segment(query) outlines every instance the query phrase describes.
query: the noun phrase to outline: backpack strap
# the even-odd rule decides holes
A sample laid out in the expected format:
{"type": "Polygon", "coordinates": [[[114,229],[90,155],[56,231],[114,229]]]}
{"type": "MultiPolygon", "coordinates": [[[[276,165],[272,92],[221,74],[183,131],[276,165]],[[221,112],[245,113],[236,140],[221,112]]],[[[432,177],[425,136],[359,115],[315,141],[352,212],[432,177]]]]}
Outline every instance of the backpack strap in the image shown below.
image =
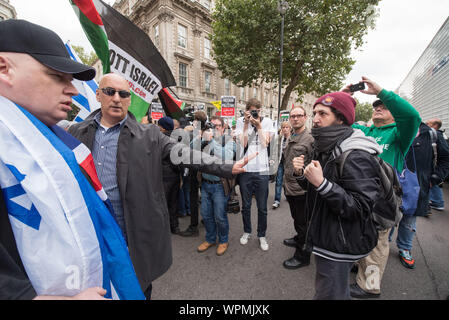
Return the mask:
{"type": "Polygon", "coordinates": [[[339,166],[339,177],[341,177],[343,173],[344,164],[348,155],[354,150],[352,149],[344,151],[340,156],[339,155],[337,162],[338,160],[339,166]]]}

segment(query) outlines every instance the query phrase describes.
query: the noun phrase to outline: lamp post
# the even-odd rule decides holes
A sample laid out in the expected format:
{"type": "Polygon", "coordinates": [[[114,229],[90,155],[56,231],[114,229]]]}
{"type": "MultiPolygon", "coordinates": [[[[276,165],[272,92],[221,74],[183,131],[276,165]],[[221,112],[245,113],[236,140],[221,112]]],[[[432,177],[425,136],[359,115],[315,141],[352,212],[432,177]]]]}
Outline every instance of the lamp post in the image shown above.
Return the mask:
{"type": "Polygon", "coordinates": [[[280,54],[280,65],[279,80],[279,84],[278,105],[278,117],[277,122],[279,128],[280,118],[281,101],[282,81],[282,75],[283,65],[282,67],[283,59],[283,48],[284,26],[284,17],[286,12],[289,7],[288,2],[286,1],[280,0],[282,1],[278,1],[278,5],[277,9],[281,16],[281,33],[280,54]]]}

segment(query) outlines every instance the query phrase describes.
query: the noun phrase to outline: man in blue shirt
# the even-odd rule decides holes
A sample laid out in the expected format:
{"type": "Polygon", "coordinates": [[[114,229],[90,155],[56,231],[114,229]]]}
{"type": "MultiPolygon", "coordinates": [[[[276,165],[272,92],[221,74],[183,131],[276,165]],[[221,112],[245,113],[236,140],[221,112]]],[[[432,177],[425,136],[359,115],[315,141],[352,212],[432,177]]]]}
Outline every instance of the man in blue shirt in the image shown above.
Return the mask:
{"type": "MultiPolygon", "coordinates": [[[[201,211],[206,231],[206,240],[197,248],[198,252],[203,252],[215,245],[218,236],[218,245],[216,253],[220,256],[224,254],[228,247],[229,224],[227,214],[227,204],[231,189],[231,181],[211,174],[201,173],[201,211]]],[[[207,145],[204,149],[205,152],[221,159],[232,163],[235,151],[235,144],[231,137],[227,135],[228,139],[224,135],[224,122],[222,118],[217,116],[213,116],[210,121],[214,127],[213,131],[209,130],[204,132],[202,140],[206,140],[207,145]]]]}

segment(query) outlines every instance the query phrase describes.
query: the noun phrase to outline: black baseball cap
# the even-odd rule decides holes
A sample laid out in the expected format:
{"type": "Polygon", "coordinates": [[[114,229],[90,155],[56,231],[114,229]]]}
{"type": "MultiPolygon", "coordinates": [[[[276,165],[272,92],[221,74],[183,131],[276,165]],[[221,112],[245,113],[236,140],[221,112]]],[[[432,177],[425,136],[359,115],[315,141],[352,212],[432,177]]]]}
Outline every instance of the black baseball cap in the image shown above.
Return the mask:
{"type": "Polygon", "coordinates": [[[374,101],[372,105],[373,107],[374,108],[375,108],[380,105],[383,105],[383,102],[381,100],[378,100],[374,101]]]}
{"type": "Polygon", "coordinates": [[[51,30],[25,20],[15,19],[11,19],[0,22],[0,52],[12,52],[28,54],[44,65],[57,71],[65,73],[72,74],[75,79],[86,81],[91,80],[95,77],[96,72],[94,68],[75,61],[71,59],[67,50],[62,40],[56,33],[51,30]]]}

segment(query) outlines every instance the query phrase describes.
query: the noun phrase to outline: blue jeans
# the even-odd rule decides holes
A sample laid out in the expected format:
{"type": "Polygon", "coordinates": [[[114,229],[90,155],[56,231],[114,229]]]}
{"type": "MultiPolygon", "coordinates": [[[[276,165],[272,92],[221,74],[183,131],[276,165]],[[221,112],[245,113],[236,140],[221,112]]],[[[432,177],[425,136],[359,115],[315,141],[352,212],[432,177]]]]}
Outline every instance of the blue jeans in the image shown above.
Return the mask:
{"type": "Polygon", "coordinates": [[[182,187],[179,192],[179,214],[184,216],[189,213],[190,213],[190,178],[191,177],[187,176],[182,178],[182,187]]]}
{"type": "Polygon", "coordinates": [[[226,209],[229,196],[225,196],[224,190],[222,184],[211,184],[206,182],[202,182],[201,189],[201,213],[206,231],[206,241],[210,243],[216,243],[217,237],[218,235],[218,243],[228,243],[229,225],[226,209]]]}
{"type": "Polygon", "coordinates": [[[283,181],[284,169],[283,162],[280,162],[278,168],[276,179],[275,190],[275,195],[274,200],[280,202],[281,198],[282,189],[283,181]]]}
{"type": "Polygon", "coordinates": [[[429,194],[430,202],[431,202],[433,206],[440,207],[444,207],[444,201],[442,188],[441,188],[437,185],[433,185],[429,190],[429,194]]]}
{"type": "MultiPolygon", "coordinates": [[[[416,231],[416,215],[403,215],[398,227],[398,231],[396,240],[397,248],[405,250],[411,250],[413,245],[413,239],[415,235],[416,231]]],[[[394,232],[395,226],[391,230],[389,237],[390,241],[391,241],[394,232]]]]}
{"type": "Polygon", "coordinates": [[[242,198],[242,215],[244,230],[245,233],[251,233],[252,230],[251,225],[251,213],[252,195],[255,194],[258,211],[258,220],[257,237],[265,237],[267,226],[267,201],[268,195],[269,177],[268,173],[250,172],[246,172],[239,175],[239,180],[240,190],[242,198]]]}

